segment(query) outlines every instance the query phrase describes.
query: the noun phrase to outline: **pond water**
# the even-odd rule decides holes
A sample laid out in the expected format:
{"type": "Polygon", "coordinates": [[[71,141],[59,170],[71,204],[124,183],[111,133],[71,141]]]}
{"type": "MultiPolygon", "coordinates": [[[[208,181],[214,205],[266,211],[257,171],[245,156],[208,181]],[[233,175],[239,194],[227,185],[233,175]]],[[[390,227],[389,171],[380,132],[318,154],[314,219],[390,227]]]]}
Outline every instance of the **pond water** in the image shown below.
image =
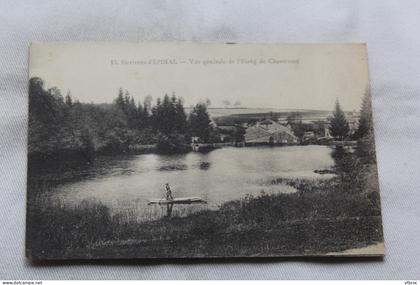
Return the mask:
{"type": "MultiPolygon", "coordinates": [[[[215,209],[224,202],[242,198],[247,194],[258,195],[263,191],[267,193],[291,193],[297,191],[293,188],[282,184],[274,185],[270,183],[275,178],[299,178],[320,179],[332,177],[328,174],[316,174],[313,170],[322,169],[328,169],[335,165],[331,155],[332,149],[325,146],[288,146],[286,147],[252,147],[242,148],[228,147],[215,150],[208,153],[200,153],[192,152],[180,155],[161,155],[155,154],[135,155],[118,158],[120,163],[111,163],[105,175],[102,171],[80,181],[60,185],[50,194],[68,206],[75,206],[85,201],[98,201],[111,208],[111,213],[125,216],[129,219],[135,219],[140,221],[157,219],[165,215],[167,210],[165,206],[153,205],[147,205],[149,200],[165,197],[165,183],[169,183],[173,192],[173,197],[199,197],[209,202],[204,205],[174,205],[172,216],[184,216],[195,211],[205,209],[215,209]]],[[[114,156],[106,159],[116,159],[114,156]]]]}

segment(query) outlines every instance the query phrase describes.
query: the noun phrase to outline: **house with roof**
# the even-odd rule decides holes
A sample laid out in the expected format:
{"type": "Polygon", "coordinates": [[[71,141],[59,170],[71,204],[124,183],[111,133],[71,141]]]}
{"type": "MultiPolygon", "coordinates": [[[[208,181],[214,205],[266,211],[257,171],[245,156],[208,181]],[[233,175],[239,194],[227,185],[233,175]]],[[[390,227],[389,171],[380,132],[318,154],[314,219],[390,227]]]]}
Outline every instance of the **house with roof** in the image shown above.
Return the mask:
{"type": "Polygon", "coordinates": [[[297,143],[298,139],[293,133],[291,129],[282,125],[275,121],[270,119],[265,119],[247,127],[245,135],[245,143],[256,144],[262,143],[273,144],[290,144],[297,143]]]}

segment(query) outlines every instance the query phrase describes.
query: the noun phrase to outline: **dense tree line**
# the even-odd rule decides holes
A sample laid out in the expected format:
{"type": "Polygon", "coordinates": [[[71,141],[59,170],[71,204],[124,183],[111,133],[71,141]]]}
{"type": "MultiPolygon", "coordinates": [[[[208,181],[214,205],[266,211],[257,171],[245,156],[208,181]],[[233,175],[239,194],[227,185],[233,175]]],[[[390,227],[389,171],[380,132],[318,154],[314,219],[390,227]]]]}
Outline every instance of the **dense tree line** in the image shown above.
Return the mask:
{"type": "Polygon", "coordinates": [[[188,150],[191,136],[199,137],[201,142],[209,142],[217,139],[216,129],[212,126],[205,104],[200,103],[195,106],[190,116],[187,115],[184,109],[182,100],[174,94],[172,96],[164,95],[163,98],[158,98],[155,105],[153,105],[151,96],[146,96],[143,102],[136,102],[129,92],[120,88],[114,102],[107,104],[82,103],[74,99],[69,91],[64,97],[58,88],[45,89],[42,79],[38,78],[32,78],[29,83],[29,155],[44,158],[65,154],[82,154],[88,159],[96,153],[108,154],[128,152],[139,145],[152,145],[162,152],[179,152],[188,150]]]}
{"type": "Polygon", "coordinates": [[[333,115],[330,119],[329,117],[330,123],[329,129],[332,136],[338,139],[343,140],[351,136],[351,139],[355,139],[357,140],[373,134],[373,126],[372,111],[371,98],[369,90],[366,90],[363,98],[361,107],[360,111],[360,115],[358,123],[358,127],[352,135],[350,132],[349,124],[346,118],[345,114],[341,108],[339,103],[340,102],[336,101],[333,115]]]}

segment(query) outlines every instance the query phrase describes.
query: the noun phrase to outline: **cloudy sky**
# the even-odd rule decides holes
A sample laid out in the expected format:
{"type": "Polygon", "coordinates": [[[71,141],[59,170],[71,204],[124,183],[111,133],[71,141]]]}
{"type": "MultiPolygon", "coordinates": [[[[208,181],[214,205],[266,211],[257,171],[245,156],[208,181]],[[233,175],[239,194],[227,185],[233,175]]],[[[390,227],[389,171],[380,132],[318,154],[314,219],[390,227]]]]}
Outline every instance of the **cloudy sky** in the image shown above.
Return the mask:
{"type": "Polygon", "coordinates": [[[83,102],[93,102],[97,103],[110,102],[116,97],[120,87],[127,90],[138,101],[142,101],[146,95],[150,95],[155,99],[165,94],[176,94],[184,99],[187,107],[201,100],[210,99],[213,107],[223,106],[223,101],[227,100],[231,102],[240,101],[243,107],[256,108],[308,109],[331,110],[337,98],[344,110],[359,110],[364,90],[368,85],[368,74],[366,48],[363,44],[344,45],[340,44],[319,45],[309,44],[304,45],[292,44],[242,44],[134,43],[56,43],[44,44],[39,43],[31,45],[30,58],[30,77],[41,77],[48,88],[56,85],[65,95],[69,89],[73,97],[83,102]]]}

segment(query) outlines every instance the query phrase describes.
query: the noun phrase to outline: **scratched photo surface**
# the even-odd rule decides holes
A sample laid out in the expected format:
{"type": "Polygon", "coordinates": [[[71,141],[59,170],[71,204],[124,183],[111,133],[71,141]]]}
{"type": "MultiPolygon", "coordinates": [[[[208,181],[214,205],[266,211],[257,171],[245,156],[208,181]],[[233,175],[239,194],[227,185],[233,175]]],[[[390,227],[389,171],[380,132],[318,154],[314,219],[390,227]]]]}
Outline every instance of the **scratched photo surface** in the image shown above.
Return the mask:
{"type": "Polygon", "coordinates": [[[30,48],[26,256],[34,260],[81,259],[263,257],[302,256],[383,256],[384,248],[366,44],[232,44],[188,43],[33,43],[30,48]]]}

